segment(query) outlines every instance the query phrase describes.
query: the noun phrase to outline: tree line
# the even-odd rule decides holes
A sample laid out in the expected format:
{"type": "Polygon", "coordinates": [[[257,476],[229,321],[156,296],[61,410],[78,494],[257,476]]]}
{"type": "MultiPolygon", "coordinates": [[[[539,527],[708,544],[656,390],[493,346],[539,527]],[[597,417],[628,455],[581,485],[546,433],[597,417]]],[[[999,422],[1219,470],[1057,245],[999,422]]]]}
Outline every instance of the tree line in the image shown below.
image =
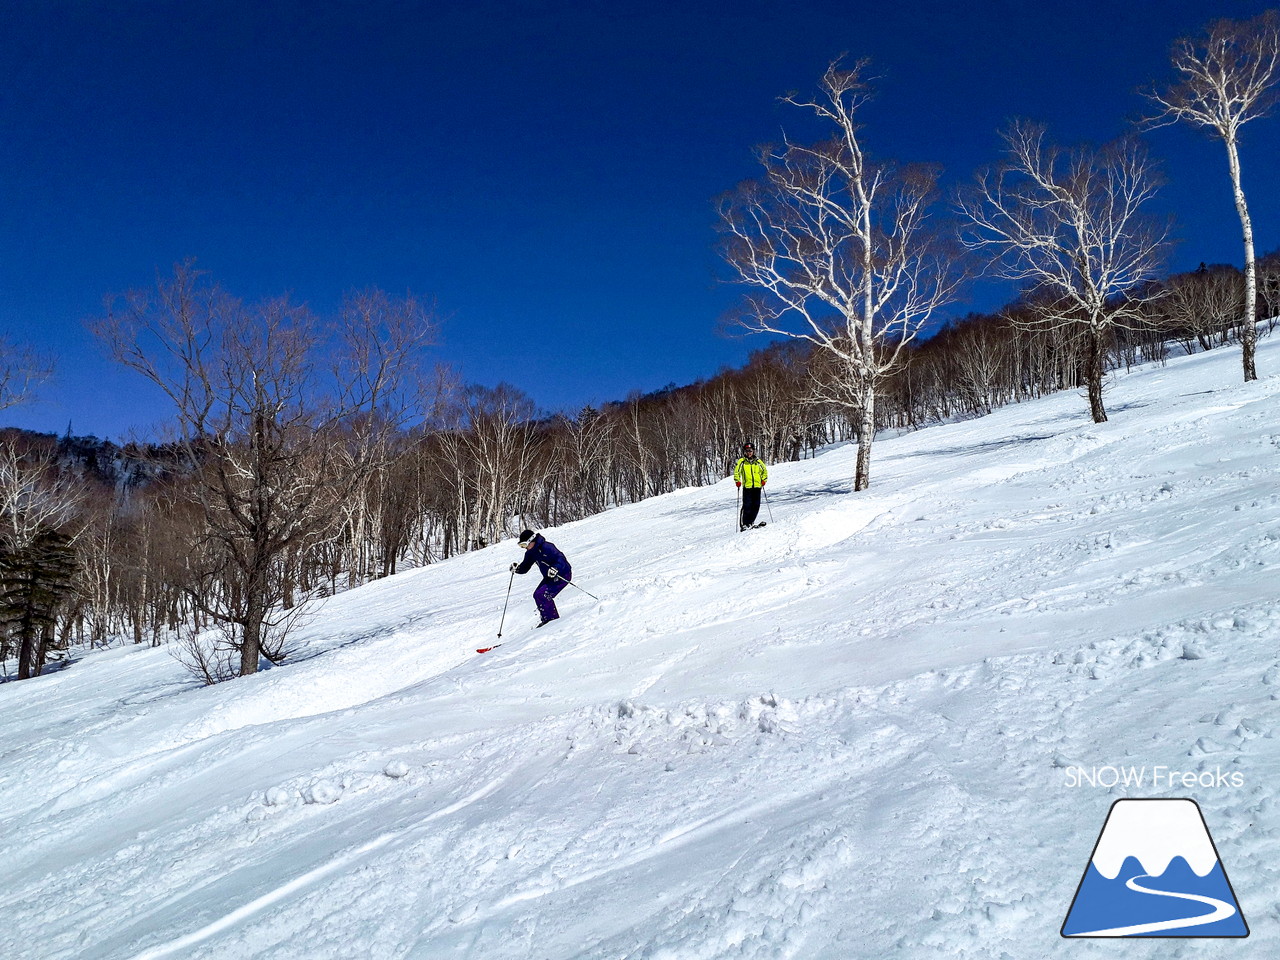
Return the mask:
{"type": "MultiPolygon", "coordinates": [[[[1280,45],[1274,13],[1242,23],[1222,21],[1174,49],[1181,84],[1152,94],[1165,119],[1201,122],[1227,143],[1238,213],[1246,229],[1245,269],[1216,265],[1165,278],[1157,276],[1168,230],[1142,213],[1157,184],[1151,162],[1135,140],[1096,149],[1058,149],[1040,126],[1017,122],[1006,133],[1007,157],[950,199],[954,224],[944,230],[935,169],[872,160],[857,113],[870,95],[862,65],[829,67],[815,96],[784,98],[832,127],[830,139],[762,148],[763,176],[731,190],[718,203],[724,259],[749,289],[737,318],[744,327],[777,338],[743,365],[700,382],[549,417],[515,387],[462,385],[447,370],[418,367],[436,326],[431,305],[374,290],[350,294],[332,319],[282,297],[243,303],[186,263],[152,287],[113,299],[95,331],[113,357],[164,392],[174,412],[169,435],[145,446],[7,432],[0,441],[0,660],[27,679],[73,644],[169,643],[194,674],[211,684],[286,658],[290,631],[310,601],[382,576],[499,542],[519,528],[553,527],[615,506],[724,478],[745,438],[770,462],[808,457],[832,442],[858,444],[853,490],[867,489],[876,433],[986,414],[1000,406],[1064,389],[1084,389],[1094,421],[1105,420],[1104,393],[1108,371],[1186,351],[1238,344],[1250,380],[1259,319],[1280,314],[1280,254],[1255,259],[1236,146],[1239,126],[1266,108],[1280,45]],[[939,315],[978,268],[1017,282],[1023,293],[1005,309],[939,325],[939,315]]],[[[10,343],[0,341],[0,409],[24,399],[47,372],[48,363],[10,343]]]]}
{"type": "MultiPolygon", "coordinates": [[[[669,388],[569,414],[538,416],[534,401],[511,386],[462,386],[438,371],[376,419],[366,405],[324,406],[299,403],[301,366],[267,384],[261,357],[248,350],[221,358],[222,384],[184,385],[183,401],[206,418],[221,406],[217,430],[204,420],[190,435],[144,445],[8,431],[0,432],[0,514],[6,522],[0,564],[0,659],[15,661],[15,677],[37,676],[48,658],[75,645],[173,644],[193,672],[210,682],[251,672],[244,650],[275,662],[287,655],[288,625],[309,600],[501,541],[522,527],[551,527],[686,487],[713,484],[728,474],[743,439],[750,438],[769,463],[811,457],[828,444],[858,440],[863,418],[830,396],[840,372],[815,345],[781,341],[754,353],[747,364],[691,385],[669,388]],[[202,390],[226,391],[217,401],[202,390]]],[[[1035,307],[1019,302],[995,314],[970,314],[909,347],[907,361],[880,383],[874,430],[909,429],[988,414],[1000,406],[1086,385],[1092,360],[1088,340],[1063,328],[1027,325],[1018,318],[1035,307]]],[[[1107,370],[1164,359],[1171,349],[1190,352],[1238,344],[1245,278],[1232,266],[1205,267],[1160,281],[1164,295],[1147,298],[1140,322],[1114,332],[1104,345],[1107,370]]],[[[1280,254],[1260,260],[1261,315],[1280,315],[1280,254]]],[[[191,292],[189,275],[172,282],[191,292]]],[[[164,296],[182,298],[165,283],[164,296]]]]}

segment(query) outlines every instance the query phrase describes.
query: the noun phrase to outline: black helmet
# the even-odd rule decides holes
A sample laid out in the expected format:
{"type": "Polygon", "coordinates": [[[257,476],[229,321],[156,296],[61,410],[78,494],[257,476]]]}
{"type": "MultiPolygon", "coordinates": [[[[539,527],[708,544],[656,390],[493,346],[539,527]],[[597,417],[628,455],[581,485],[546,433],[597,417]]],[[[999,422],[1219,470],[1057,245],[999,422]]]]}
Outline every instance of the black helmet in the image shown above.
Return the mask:
{"type": "Polygon", "coordinates": [[[518,540],[519,546],[524,546],[530,542],[533,541],[536,535],[534,531],[526,529],[520,533],[518,540]]]}

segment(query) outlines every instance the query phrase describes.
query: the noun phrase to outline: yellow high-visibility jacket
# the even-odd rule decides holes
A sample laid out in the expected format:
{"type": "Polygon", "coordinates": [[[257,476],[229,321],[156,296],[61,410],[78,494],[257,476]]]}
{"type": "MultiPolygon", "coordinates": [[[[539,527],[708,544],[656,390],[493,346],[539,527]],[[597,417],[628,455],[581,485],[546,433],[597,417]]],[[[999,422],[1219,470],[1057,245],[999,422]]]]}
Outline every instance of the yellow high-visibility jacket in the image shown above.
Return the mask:
{"type": "Polygon", "coordinates": [[[750,488],[762,487],[769,476],[765,463],[757,457],[747,458],[743,457],[737,461],[734,471],[734,479],[745,487],[750,488]]]}

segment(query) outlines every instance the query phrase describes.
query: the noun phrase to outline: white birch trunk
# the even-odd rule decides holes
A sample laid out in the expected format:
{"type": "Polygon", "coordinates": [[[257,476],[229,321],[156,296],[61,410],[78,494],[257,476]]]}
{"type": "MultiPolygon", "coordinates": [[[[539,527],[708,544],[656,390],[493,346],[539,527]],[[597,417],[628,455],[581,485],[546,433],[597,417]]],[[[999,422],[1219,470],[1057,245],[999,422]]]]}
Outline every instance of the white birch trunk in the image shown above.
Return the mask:
{"type": "Polygon", "coordinates": [[[1256,261],[1252,223],[1241,181],[1241,169],[1236,138],[1229,136],[1226,140],[1235,206],[1241,223],[1245,257],[1244,265],[1245,283],[1244,313],[1241,330],[1243,376],[1246,383],[1257,379],[1255,358],[1256,348],[1256,306],[1257,294],[1256,261]]]}

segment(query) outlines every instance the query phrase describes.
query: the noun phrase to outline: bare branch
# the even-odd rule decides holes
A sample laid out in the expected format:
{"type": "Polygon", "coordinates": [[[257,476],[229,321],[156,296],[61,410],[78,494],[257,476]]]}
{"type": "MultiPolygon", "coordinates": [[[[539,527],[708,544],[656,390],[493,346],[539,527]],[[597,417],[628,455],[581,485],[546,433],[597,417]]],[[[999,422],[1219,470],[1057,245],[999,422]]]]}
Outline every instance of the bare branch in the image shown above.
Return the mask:
{"type": "Polygon", "coordinates": [[[405,421],[415,353],[427,340],[431,328],[428,313],[411,298],[400,304],[375,291],[348,298],[336,334],[305,307],[282,297],[247,306],[201,280],[191,264],[184,264],[154,291],[130,293],[114,302],[98,330],[114,357],[160,386],[173,403],[179,426],[179,447],[193,483],[189,492],[206,525],[191,559],[192,604],[222,624],[237,624],[241,674],[255,672],[260,655],[277,659],[283,652],[270,630],[296,618],[290,598],[290,560],[337,539],[350,519],[349,504],[365,502],[363,487],[389,457],[390,439],[405,421]]]}
{"type": "Polygon", "coordinates": [[[0,410],[8,409],[33,399],[37,386],[51,377],[53,370],[52,362],[29,347],[0,336],[0,410]]]}
{"type": "Polygon", "coordinates": [[[996,275],[1024,284],[1039,321],[1056,326],[1077,326],[1088,333],[1090,345],[1089,385],[1092,416],[1099,422],[1107,419],[1101,396],[1105,342],[1115,328],[1139,317],[1141,304],[1160,293],[1151,283],[1162,262],[1170,226],[1153,221],[1141,209],[1154,194],[1160,181],[1144,149],[1134,140],[1122,140],[1095,151],[1082,148],[1069,153],[1047,143],[1043,126],[1015,122],[1005,135],[1008,159],[1002,166],[979,175],[975,186],[958,197],[958,207],[971,223],[963,241],[973,250],[990,254],[996,275]]]}
{"type": "Polygon", "coordinates": [[[903,169],[870,160],[864,151],[857,114],[872,95],[864,75],[866,60],[847,70],[837,60],[822,76],[817,98],[784,97],[783,101],[811,112],[836,127],[832,139],[812,144],[787,143],[761,153],[764,177],[743,184],[719,201],[723,254],[741,282],[758,289],[747,297],[740,321],[746,329],[805,341],[833,356],[834,366],[848,382],[835,393],[843,404],[860,412],[859,457],[855,489],[865,489],[869,481],[870,447],[875,428],[874,403],[876,385],[905,361],[905,349],[942,307],[954,300],[962,277],[957,258],[942,240],[929,218],[936,198],[937,170],[922,166],[903,169]]]}

